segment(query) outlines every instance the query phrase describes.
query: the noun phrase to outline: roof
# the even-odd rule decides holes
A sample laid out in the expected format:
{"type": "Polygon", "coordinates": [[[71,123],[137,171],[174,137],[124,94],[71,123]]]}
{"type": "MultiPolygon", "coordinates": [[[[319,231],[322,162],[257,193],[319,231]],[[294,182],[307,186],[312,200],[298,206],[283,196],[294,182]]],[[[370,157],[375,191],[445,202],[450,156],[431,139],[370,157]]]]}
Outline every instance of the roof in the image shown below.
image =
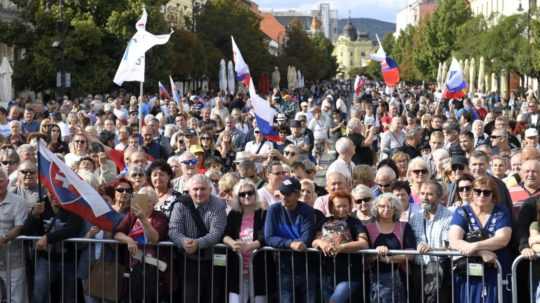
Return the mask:
{"type": "Polygon", "coordinates": [[[277,42],[280,44],[282,43],[284,38],[286,29],[271,13],[261,13],[262,19],[260,23],[260,30],[265,34],[272,40],[277,42]]]}

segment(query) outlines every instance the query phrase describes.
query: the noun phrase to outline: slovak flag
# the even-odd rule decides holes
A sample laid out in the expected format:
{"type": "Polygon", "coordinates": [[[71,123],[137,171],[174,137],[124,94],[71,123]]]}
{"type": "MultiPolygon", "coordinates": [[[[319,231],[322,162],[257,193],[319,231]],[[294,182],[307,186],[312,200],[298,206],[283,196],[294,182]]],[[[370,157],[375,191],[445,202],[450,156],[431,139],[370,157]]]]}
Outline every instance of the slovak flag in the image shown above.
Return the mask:
{"type": "Polygon", "coordinates": [[[176,85],[171,76],[169,76],[171,89],[172,95],[173,100],[175,101],[177,105],[180,104],[180,97],[176,85]]]}
{"type": "Polygon", "coordinates": [[[279,136],[278,132],[274,129],[273,124],[274,118],[277,113],[275,109],[271,107],[269,103],[264,99],[257,94],[252,79],[250,79],[249,90],[251,104],[253,108],[253,113],[255,116],[257,125],[266,139],[274,142],[279,140],[279,136]]]}
{"type": "Polygon", "coordinates": [[[251,79],[249,68],[242,56],[238,47],[235,42],[234,38],[231,36],[232,45],[232,49],[234,64],[236,66],[234,66],[236,74],[236,80],[242,82],[245,87],[249,87],[251,79]]]}
{"type": "Polygon", "coordinates": [[[392,87],[396,86],[400,82],[400,77],[399,68],[396,62],[390,57],[386,53],[383,48],[378,35],[376,35],[377,40],[379,45],[379,47],[376,53],[371,55],[371,59],[377,61],[381,64],[381,72],[386,85],[392,87]]]}
{"type": "Polygon", "coordinates": [[[464,77],[463,70],[461,66],[457,60],[453,58],[449,69],[448,74],[445,85],[445,88],[443,92],[443,98],[448,99],[462,99],[465,95],[465,89],[467,88],[467,84],[464,77]]]}
{"type": "Polygon", "coordinates": [[[357,75],[355,79],[354,86],[354,93],[356,97],[360,96],[360,95],[365,84],[365,78],[358,75],[357,75]]]}
{"type": "Polygon", "coordinates": [[[77,215],[103,230],[111,232],[115,229],[118,223],[122,220],[122,216],[114,210],[110,206],[93,187],[84,181],[66,164],[48,149],[46,144],[43,140],[39,140],[38,155],[39,179],[43,185],[50,192],[53,202],[67,211],[77,215]]]}
{"type": "Polygon", "coordinates": [[[159,90],[159,94],[160,98],[165,99],[171,99],[170,95],[164,85],[159,81],[158,82],[159,90]]]}

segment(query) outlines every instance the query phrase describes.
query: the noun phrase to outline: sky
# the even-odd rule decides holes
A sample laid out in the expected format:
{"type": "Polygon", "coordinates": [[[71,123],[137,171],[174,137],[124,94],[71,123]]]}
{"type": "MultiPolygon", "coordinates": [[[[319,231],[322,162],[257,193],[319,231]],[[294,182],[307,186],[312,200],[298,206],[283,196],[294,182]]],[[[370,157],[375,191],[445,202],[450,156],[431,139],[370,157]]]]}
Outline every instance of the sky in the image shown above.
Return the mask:
{"type": "Polygon", "coordinates": [[[316,0],[317,1],[309,0],[255,0],[261,10],[280,10],[295,9],[308,11],[317,8],[319,3],[330,3],[331,9],[338,9],[338,18],[347,18],[350,10],[351,17],[356,18],[361,17],[377,19],[395,23],[396,15],[398,11],[407,5],[408,0],[328,0],[324,1],[316,0]]]}

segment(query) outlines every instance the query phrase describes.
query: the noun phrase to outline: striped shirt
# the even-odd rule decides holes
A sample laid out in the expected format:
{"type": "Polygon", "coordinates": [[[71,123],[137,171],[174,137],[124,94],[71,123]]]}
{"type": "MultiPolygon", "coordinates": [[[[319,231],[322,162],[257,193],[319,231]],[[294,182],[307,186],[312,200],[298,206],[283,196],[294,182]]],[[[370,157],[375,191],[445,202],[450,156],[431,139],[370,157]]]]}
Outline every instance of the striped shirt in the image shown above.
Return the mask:
{"type": "MultiPolygon", "coordinates": [[[[439,204],[434,217],[430,220],[425,219],[424,212],[422,208],[412,213],[409,222],[414,232],[418,244],[419,243],[426,243],[433,249],[440,249],[446,247],[445,243],[448,239],[448,233],[452,216],[452,212],[441,204],[439,204]]],[[[423,260],[424,264],[429,263],[431,258],[429,256],[417,257],[417,261],[419,264],[423,260]]]]}
{"type": "Polygon", "coordinates": [[[199,231],[196,224],[189,209],[183,203],[175,203],[171,215],[169,225],[169,238],[178,248],[183,249],[184,240],[193,239],[197,240],[199,249],[208,248],[220,242],[224,233],[227,219],[225,202],[216,197],[211,195],[209,202],[202,204],[194,204],[201,217],[209,233],[198,238],[199,231]]]}

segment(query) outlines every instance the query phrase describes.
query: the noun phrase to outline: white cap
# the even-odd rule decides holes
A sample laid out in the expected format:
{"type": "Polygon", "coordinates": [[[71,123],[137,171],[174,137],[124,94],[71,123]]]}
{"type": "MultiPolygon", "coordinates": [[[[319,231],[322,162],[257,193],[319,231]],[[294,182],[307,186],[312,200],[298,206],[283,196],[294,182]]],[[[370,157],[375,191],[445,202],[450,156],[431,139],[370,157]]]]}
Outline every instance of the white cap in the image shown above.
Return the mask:
{"type": "Polygon", "coordinates": [[[286,115],[282,113],[279,113],[277,116],[277,120],[283,121],[287,120],[286,115]]]}
{"type": "Polygon", "coordinates": [[[536,137],[538,136],[538,132],[537,129],[533,128],[529,128],[525,131],[525,135],[526,139],[528,137],[536,137]]]}

